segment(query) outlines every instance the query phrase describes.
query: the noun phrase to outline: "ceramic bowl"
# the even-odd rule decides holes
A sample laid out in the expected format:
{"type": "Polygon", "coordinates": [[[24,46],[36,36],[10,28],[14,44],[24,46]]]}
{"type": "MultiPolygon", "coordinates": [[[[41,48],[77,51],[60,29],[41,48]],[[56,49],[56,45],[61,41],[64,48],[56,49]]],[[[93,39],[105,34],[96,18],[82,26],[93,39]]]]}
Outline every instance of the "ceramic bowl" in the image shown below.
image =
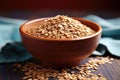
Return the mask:
{"type": "Polygon", "coordinates": [[[101,37],[102,28],[97,24],[96,23],[89,20],[88,20],[81,18],[74,18],[81,22],[81,23],[86,25],[90,27],[91,28],[96,31],[96,33],[90,36],[82,38],[76,39],[67,39],[61,40],[45,39],[32,36],[27,33],[26,34],[26,30],[32,26],[39,24],[40,21],[48,18],[40,18],[38,19],[31,20],[27,22],[20,26],[20,31],[22,42],[25,48],[37,59],[44,65],[52,67],[58,67],[58,68],[62,67],[66,67],[75,66],[79,64],[81,60],[88,58],[93,52],[97,47],[100,39],[101,37]]]}

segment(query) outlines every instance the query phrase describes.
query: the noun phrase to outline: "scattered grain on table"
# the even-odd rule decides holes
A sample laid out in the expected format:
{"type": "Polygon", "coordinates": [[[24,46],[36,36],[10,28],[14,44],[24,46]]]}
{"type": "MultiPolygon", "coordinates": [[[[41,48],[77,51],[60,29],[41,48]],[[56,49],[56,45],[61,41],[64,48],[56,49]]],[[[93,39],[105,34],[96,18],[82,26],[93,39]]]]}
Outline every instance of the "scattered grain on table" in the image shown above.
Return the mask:
{"type": "Polygon", "coordinates": [[[90,58],[86,63],[82,65],[69,68],[57,69],[56,69],[49,67],[50,68],[42,66],[41,64],[37,64],[32,62],[27,62],[23,65],[19,64],[14,64],[13,67],[17,70],[15,71],[19,70],[23,72],[24,72],[23,80],[49,80],[50,77],[51,79],[51,77],[56,79],[59,80],[107,80],[103,75],[99,73],[97,74],[93,73],[96,71],[97,71],[98,67],[101,65],[103,65],[107,63],[109,64],[110,62],[114,60],[113,58],[105,57],[99,57],[95,58],[90,58]]]}

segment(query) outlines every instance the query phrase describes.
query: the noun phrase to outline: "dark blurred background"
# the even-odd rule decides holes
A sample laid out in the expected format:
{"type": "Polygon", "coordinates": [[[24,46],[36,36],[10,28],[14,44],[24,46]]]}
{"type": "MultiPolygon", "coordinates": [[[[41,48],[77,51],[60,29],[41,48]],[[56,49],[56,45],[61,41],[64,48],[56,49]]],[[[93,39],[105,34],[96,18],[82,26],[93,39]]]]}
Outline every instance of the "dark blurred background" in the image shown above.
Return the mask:
{"type": "Polygon", "coordinates": [[[119,0],[0,0],[0,16],[8,17],[13,18],[26,19],[30,19],[37,18],[41,17],[54,16],[58,14],[61,14],[70,16],[81,17],[92,14],[92,15],[96,15],[101,17],[104,18],[115,18],[120,16],[120,4],[119,0]]]}

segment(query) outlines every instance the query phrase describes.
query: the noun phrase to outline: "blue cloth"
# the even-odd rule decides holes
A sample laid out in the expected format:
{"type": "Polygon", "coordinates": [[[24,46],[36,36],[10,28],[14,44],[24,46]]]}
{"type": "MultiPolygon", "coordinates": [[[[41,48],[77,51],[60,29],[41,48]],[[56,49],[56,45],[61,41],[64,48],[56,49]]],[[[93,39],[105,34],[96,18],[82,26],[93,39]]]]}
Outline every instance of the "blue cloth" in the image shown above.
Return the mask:
{"type": "Polygon", "coordinates": [[[91,20],[95,22],[96,22],[101,25],[103,29],[102,34],[102,38],[100,42],[100,44],[102,44],[106,46],[108,51],[113,55],[119,57],[120,57],[120,16],[119,18],[109,19],[106,20],[94,15],[90,15],[85,17],[83,17],[89,20],[91,20]]]}
{"type": "MultiPolygon", "coordinates": [[[[0,63],[17,62],[25,61],[31,59],[32,57],[32,55],[26,51],[26,50],[23,46],[21,42],[21,40],[19,32],[19,26],[25,22],[26,20],[13,19],[2,17],[0,17],[0,63]]],[[[112,55],[119,57],[120,57],[120,18],[110,19],[106,20],[94,15],[90,15],[83,17],[89,20],[93,20],[92,21],[96,22],[102,26],[103,30],[102,35],[102,39],[100,40],[100,44],[96,50],[96,51],[93,52],[94,55],[105,55],[106,51],[107,51],[112,55]]]]}
{"type": "Polygon", "coordinates": [[[15,62],[19,62],[31,59],[32,58],[31,54],[28,53],[21,43],[21,40],[19,32],[19,26],[25,22],[26,20],[13,19],[2,17],[0,17],[0,63],[4,63],[15,62]]]}

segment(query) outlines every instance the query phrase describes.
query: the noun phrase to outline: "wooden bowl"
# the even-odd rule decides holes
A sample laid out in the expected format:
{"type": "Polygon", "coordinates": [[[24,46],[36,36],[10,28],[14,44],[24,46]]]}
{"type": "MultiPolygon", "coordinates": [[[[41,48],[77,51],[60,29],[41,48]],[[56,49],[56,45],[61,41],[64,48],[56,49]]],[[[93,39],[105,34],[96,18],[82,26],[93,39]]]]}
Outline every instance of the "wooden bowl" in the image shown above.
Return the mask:
{"type": "Polygon", "coordinates": [[[44,65],[50,66],[51,67],[55,67],[59,68],[64,67],[69,67],[78,65],[80,62],[82,60],[90,56],[95,49],[97,48],[99,41],[101,37],[102,28],[97,24],[94,22],[81,18],[73,18],[78,20],[83,24],[84,24],[88,26],[94,30],[96,31],[96,33],[90,36],[82,38],[76,39],[67,39],[61,40],[45,39],[36,37],[29,35],[26,31],[28,28],[37,24],[39,24],[40,21],[45,19],[47,18],[38,18],[40,19],[35,19],[27,22],[20,26],[20,31],[22,42],[25,48],[37,59],[44,65]]]}

